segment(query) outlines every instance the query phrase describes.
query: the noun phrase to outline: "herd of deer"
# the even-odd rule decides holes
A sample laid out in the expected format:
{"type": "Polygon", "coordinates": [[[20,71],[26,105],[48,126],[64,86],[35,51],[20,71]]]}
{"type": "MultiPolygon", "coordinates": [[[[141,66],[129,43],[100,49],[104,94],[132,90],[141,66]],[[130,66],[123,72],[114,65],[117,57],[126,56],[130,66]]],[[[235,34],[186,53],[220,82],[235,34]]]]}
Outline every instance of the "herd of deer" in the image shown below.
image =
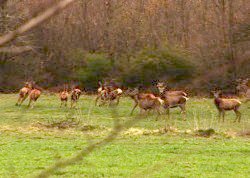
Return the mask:
{"type": "MultiPolygon", "coordinates": [[[[97,96],[95,102],[96,106],[100,99],[99,107],[107,103],[109,105],[114,102],[118,106],[120,98],[123,94],[130,97],[135,103],[132,109],[131,114],[132,115],[136,107],[139,106],[141,112],[149,110],[155,110],[158,114],[157,118],[161,113],[162,106],[166,111],[169,117],[169,109],[172,108],[178,107],[181,109],[181,113],[185,114],[186,110],[186,103],[188,99],[187,94],[183,91],[170,91],[166,85],[162,82],[158,82],[156,85],[159,91],[159,95],[148,93],[140,92],[139,88],[132,89],[128,89],[124,91],[120,88],[116,86],[112,85],[104,85],[99,81],[99,87],[97,91],[97,96]]],[[[213,91],[214,99],[214,103],[219,112],[219,122],[222,115],[223,121],[224,122],[225,111],[232,110],[235,112],[236,116],[235,122],[238,121],[239,123],[241,118],[241,114],[239,111],[241,104],[240,100],[235,98],[225,98],[221,96],[221,91],[213,91]]],[[[40,89],[35,88],[31,82],[26,82],[24,87],[20,91],[18,100],[16,105],[21,105],[26,98],[29,97],[29,102],[28,107],[33,108],[35,101],[40,97],[41,93],[40,89]]],[[[70,96],[71,102],[71,108],[76,106],[76,104],[79,99],[82,92],[79,87],[74,87],[70,93],[65,89],[59,95],[61,102],[61,107],[63,104],[66,108],[68,99],[70,96]]],[[[236,81],[239,83],[236,88],[239,94],[246,97],[246,102],[250,100],[250,96],[249,79],[244,80],[240,79],[236,81]]]]}

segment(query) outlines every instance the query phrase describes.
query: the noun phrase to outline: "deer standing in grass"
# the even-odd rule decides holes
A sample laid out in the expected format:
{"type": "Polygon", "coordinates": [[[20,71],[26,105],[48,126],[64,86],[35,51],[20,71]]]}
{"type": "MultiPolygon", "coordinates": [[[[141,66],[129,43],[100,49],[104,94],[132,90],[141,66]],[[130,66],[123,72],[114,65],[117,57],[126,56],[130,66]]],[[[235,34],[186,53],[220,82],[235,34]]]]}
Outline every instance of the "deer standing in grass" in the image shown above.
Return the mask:
{"type": "Polygon", "coordinates": [[[159,89],[161,99],[165,100],[164,101],[164,108],[167,109],[167,113],[169,113],[169,109],[172,108],[179,107],[181,109],[181,113],[185,113],[186,111],[186,103],[189,98],[187,98],[187,94],[185,92],[181,91],[170,91],[166,90],[166,86],[162,83],[158,83],[157,85],[158,91],[159,89]]]}
{"type": "Polygon", "coordinates": [[[82,92],[79,88],[80,87],[76,87],[72,90],[71,95],[71,108],[75,107],[79,99],[82,92]]]}
{"type": "Polygon", "coordinates": [[[95,105],[97,105],[98,100],[106,97],[107,94],[108,96],[108,91],[107,90],[99,80],[98,84],[99,86],[97,90],[97,96],[95,100],[95,105]]]}
{"type": "Polygon", "coordinates": [[[131,112],[131,116],[133,113],[133,112],[138,105],[140,108],[140,110],[141,114],[144,109],[144,111],[151,110],[156,110],[158,114],[157,118],[160,114],[161,114],[160,109],[164,102],[160,97],[157,97],[152,94],[144,93],[139,93],[139,90],[137,89],[133,89],[135,90],[128,89],[125,94],[130,97],[134,100],[135,104],[131,112]]]}
{"type": "Polygon", "coordinates": [[[69,94],[65,86],[64,85],[64,89],[59,95],[59,97],[61,101],[61,103],[60,107],[62,107],[63,103],[65,107],[67,107],[67,103],[69,95],[69,94]]]}
{"type": "Polygon", "coordinates": [[[29,94],[32,89],[32,83],[30,82],[25,82],[25,86],[24,87],[20,89],[19,94],[18,100],[16,104],[17,107],[18,105],[21,106],[21,105],[25,99],[29,96],[29,94]]]}
{"type": "Polygon", "coordinates": [[[221,98],[221,91],[213,91],[214,99],[214,103],[219,112],[219,123],[220,121],[221,115],[224,123],[225,111],[228,111],[233,110],[235,112],[236,116],[235,123],[238,120],[239,123],[241,119],[241,112],[240,114],[239,110],[241,103],[238,99],[221,98]]]}

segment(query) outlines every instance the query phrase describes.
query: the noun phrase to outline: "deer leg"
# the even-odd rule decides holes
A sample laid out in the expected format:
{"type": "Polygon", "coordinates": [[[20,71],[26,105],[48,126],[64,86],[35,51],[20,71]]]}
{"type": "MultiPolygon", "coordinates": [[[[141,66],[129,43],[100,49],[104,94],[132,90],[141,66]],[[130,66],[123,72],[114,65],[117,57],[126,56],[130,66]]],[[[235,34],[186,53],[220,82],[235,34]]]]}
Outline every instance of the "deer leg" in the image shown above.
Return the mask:
{"type": "Polygon", "coordinates": [[[116,105],[120,104],[119,103],[120,97],[117,97],[117,100],[116,105]]]}
{"type": "Polygon", "coordinates": [[[110,107],[112,102],[112,100],[110,98],[108,105],[108,107],[110,107]]]}
{"type": "Polygon", "coordinates": [[[33,109],[35,104],[35,102],[34,100],[31,104],[31,109],[33,109]]]}
{"type": "Polygon", "coordinates": [[[29,108],[32,102],[32,100],[30,99],[28,104],[28,108],[29,108]]]}
{"type": "Polygon", "coordinates": [[[19,96],[16,104],[14,105],[18,106],[18,104],[19,104],[22,97],[19,96]]]}
{"type": "Polygon", "coordinates": [[[23,102],[28,96],[29,95],[25,95],[25,96],[21,98],[21,100],[19,104],[21,107],[21,105],[23,102]]]}
{"type": "Polygon", "coordinates": [[[171,119],[170,118],[170,109],[168,107],[166,110],[167,117],[165,117],[165,131],[167,131],[167,120],[171,119]]]}
{"type": "Polygon", "coordinates": [[[184,114],[184,120],[186,120],[186,111],[185,104],[182,104],[178,106],[181,108],[181,114],[184,114]]]}
{"type": "Polygon", "coordinates": [[[98,95],[95,100],[95,106],[96,106],[98,101],[100,97],[100,95],[98,95]]]}
{"type": "Polygon", "coordinates": [[[75,108],[77,108],[78,104],[78,98],[75,102],[75,108]]]}
{"type": "Polygon", "coordinates": [[[103,106],[105,104],[105,100],[101,99],[101,104],[100,102],[99,106],[103,106]]]}
{"type": "Polygon", "coordinates": [[[179,105],[179,106],[181,110],[181,113],[184,113],[185,115],[186,111],[185,104],[183,104],[179,105]]]}
{"type": "Polygon", "coordinates": [[[132,115],[135,109],[138,105],[138,102],[136,102],[130,114],[131,115],[132,115]]]}
{"type": "Polygon", "coordinates": [[[156,107],[157,115],[156,120],[158,120],[158,118],[161,114],[159,106],[157,109],[156,107]]]}
{"type": "Polygon", "coordinates": [[[239,123],[241,119],[241,114],[238,110],[234,110],[235,114],[236,114],[236,118],[234,122],[236,122],[238,120],[239,123]]]}
{"type": "Polygon", "coordinates": [[[238,121],[240,124],[241,118],[241,114],[237,109],[238,115],[238,121]]]}
{"type": "Polygon", "coordinates": [[[222,111],[222,117],[224,123],[225,114],[225,111],[222,111]]]}
{"type": "Polygon", "coordinates": [[[218,122],[220,122],[221,116],[221,111],[219,110],[218,118],[218,122]]]}
{"type": "Polygon", "coordinates": [[[66,108],[67,106],[67,99],[64,104],[65,106],[66,108]]]}

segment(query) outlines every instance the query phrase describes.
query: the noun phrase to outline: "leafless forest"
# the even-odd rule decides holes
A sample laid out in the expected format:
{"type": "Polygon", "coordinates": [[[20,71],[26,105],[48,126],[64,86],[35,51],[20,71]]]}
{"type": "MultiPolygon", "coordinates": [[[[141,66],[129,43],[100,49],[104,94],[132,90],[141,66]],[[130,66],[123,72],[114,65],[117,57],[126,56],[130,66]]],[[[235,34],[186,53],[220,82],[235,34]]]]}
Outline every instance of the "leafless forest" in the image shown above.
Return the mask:
{"type": "MultiPolygon", "coordinates": [[[[0,47],[0,91],[9,92],[14,91],[22,86],[24,81],[32,80],[45,89],[61,86],[65,83],[76,83],[88,90],[96,89],[98,81],[113,79],[122,86],[150,85],[157,80],[167,81],[174,88],[184,88],[194,93],[205,93],[216,87],[226,90],[234,91],[236,79],[250,77],[250,0],[78,0],[65,9],[61,13],[35,28],[31,31],[20,36],[13,41],[0,47]]],[[[55,0],[0,0],[0,36],[16,28],[41,12],[55,2],[55,0]]]]}

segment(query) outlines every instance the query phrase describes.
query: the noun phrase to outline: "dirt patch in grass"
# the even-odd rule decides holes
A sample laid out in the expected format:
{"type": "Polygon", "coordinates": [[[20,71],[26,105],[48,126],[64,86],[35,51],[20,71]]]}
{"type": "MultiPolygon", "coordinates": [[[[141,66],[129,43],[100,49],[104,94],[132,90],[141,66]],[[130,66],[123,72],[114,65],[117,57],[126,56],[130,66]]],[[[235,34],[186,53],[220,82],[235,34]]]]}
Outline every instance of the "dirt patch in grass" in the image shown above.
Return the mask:
{"type": "Polygon", "coordinates": [[[103,130],[101,131],[106,130],[111,130],[109,129],[108,128],[104,126],[94,125],[85,124],[81,126],[80,125],[79,130],[84,131],[88,131],[99,130],[103,130]]]}
{"type": "Polygon", "coordinates": [[[246,137],[250,137],[250,130],[244,130],[246,131],[242,131],[238,133],[238,136],[246,137]]]}
{"type": "Polygon", "coordinates": [[[54,121],[54,120],[47,122],[49,123],[44,123],[38,122],[33,125],[39,128],[43,127],[48,128],[66,129],[71,128],[75,128],[79,126],[80,122],[80,121],[73,118],[69,119],[59,120],[54,121]]]}
{"type": "Polygon", "coordinates": [[[197,136],[204,137],[210,137],[214,135],[215,134],[215,130],[211,128],[207,129],[200,129],[195,132],[196,137],[197,136]]]}
{"type": "Polygon", "coordinates": [[[176,128],[172,127],[166,128],[168,129],[163,128],[155,129],[152,130],[143,128],[132,128],[134,127],[130,128],[122,133],[122,135],[128,135],[132,136],[141,135],[159,135],[169,133],[177,133],[181,132],[176,128]]]}

